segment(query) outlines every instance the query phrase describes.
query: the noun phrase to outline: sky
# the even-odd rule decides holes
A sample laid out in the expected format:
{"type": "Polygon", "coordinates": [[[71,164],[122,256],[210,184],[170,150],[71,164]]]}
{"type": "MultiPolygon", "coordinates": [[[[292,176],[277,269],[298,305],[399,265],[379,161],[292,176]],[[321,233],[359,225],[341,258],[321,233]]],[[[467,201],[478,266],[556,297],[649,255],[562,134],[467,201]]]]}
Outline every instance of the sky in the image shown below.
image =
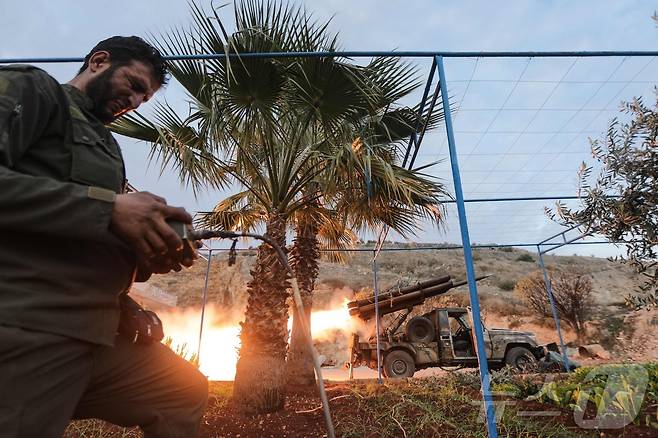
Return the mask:
{"type": "MultiPolygon", "coordinates": [[[[588,138],[601,138],[621,101],[642,95],[647,102],[655,102],[652,89],[658,76],[658,61],[653,58],[505,58],[446,58],[446,78],[455,115],[454,128],[465,199],[549,196],[574,196],[577,191],[577,171],[582,161],[591,163],[588,138]]],[[[656,50],[658,30],[650,17],[658,5],[648,1],[467,1],[453,2],[433,0],[382,1],[308,0],[301,3],[320,21],[331,19],[330,31],[339,33],[339,48],[346,50],[530,51],[656,50]]],[[[3,0],[0,22],[0,58],[82,57],[100,40],[113,35],[137,35],[148,37],[191,22],[187,2],[154,0],[98,2],[28,0],[23,2],[3,0]]],[[[562,230],[545,215],[544,206],[552,207],[553,201],[467,203],[467,215],[472,243],[536,243],[562,230]]],[[[149,145],[120,137],[129,179],[136,187],[164,196],[171,205],[182,205],[192,212],[209,210],[228,193],[206,192],[194,197],[191,189],[180,185],[177,175],[149,160],[149,145]]],[[[427,171],[453,191],[444,126],[424,137],[416,165],[441,161],[427,171]]],[[[450,206],[445,230],[425,224],[416,236],[403,237],[391,232],[389,239],[422,242],[460,242],[456,207],[450,206]]],[[[609,245],[569,245],[557,253],[608,256],[621,250],[609,245]]],[[[62,83],[72,79],[80,64],[40,64],[62,83]]],[[[174,82],[156,96],[175,105],[183,105],[185,97],[174,82]]],[[[419,79],[425,81],[431,65],[425,59],[410,59],[418,68],[419,79]]],[[[231,4],[219,13],[232,30],[231,4]]],[[[421,89],[404,103],[411,104],[420,101],[421,89]]],[[[199,2],[208,10],[211,2],[199,2]]]]}

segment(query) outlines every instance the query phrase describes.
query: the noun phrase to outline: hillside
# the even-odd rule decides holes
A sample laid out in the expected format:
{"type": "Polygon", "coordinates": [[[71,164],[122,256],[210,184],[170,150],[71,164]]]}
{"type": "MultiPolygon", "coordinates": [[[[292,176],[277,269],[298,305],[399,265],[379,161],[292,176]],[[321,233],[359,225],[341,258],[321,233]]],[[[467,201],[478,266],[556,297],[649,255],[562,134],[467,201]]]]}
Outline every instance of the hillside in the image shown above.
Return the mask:
{"type": "MultiPolygon", "coordinates": [[[[545,262],[549,268],[575,267],[590,275],[593,283],[595,309],[587,326],[587,343],[600,343],[610,352],[614,360],[647,360],[656,358],[653,331],[658,322],[658,312],[631,312],[622,305],[624,297],[635,290],[641,279],[626,265],[600,258],[575,256],[546,256],[545,262]]],[[[474,254],[476,275],[491,275],[478,283],[484,322],[489,327],[521,328],[535,332],[541,343],[557,341],[552,318],[537,318],[514,291],[516,281],[537,269],[536,255],[521,249],[504,248],[500,249],[475,249],[474,254]]],[[[379,256],[379,285],[381,291],[400,282],[407,283],[425,280],[447,273],[457,280],[465,279],[465,271],[461,249],[449,250],[422,250],[381,252],[379,256]]],[[[354,252],[347,263],[339,264],[322,261],[316,289],[315,310],[335,308],[346,298],[372,293],[372,252],[354,252]]],[[[219,314],[230,311],[238,319],[244,307],[246,283],[250,277],[249,270],[255,260],[255,250],[239,251],[236,264],[228,267],[226,252],[220,252],[213,257],[208,284],[208,301],[219,314]]],[[[207,264],[201,259],[195,266],[182,272],[153,277],[148,285],[177,296],[177,308],[200,308],[207,264]]],[[[467,287],[461,287],[448,295],[431,299],[413,313],[420,313],[439,305],[469,305],[467,287]]],[[[344,334],[337,333],[329,339],[331,345],[319,346],[323,352],[342,360],[346,340],[344,334]]],[[[575,342],[575,334],[563,326],[567,342],[575,342]]],[[[148,306],[158,307],[157,303],[144,300],[148,306]]]]}

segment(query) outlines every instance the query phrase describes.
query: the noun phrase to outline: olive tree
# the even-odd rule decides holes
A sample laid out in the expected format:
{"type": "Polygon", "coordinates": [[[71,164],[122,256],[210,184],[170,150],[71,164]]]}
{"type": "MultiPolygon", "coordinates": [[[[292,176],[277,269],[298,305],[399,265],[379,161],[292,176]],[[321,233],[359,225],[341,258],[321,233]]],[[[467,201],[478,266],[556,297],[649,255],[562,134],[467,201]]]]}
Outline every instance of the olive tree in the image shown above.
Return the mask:
{"type": "Polygon", "coordinates": [[[584,232],[601,234],[611,241],[626,245],[626,255],[617,258],[635,268],[645,279],[639,295],[627,297],[627,302],[636,307],[658,304],[656,289],[658,282],[657,260],[658,230],[658,144],[656,140],[658,129],[658,105],[646,105],[641,99],[637,98],[622,104],[622,113],[627,116],[627,121],[613,120],[603,139],[590,140],[593,158],[601,165],[594,183],[589,185],[593,167],[582,164],[580,172],[580,205],[576,208],[568,208],[564,203],[558,203],[555,210],[547,209],[548,216],[567,226],[580,226],[584,232]]]}

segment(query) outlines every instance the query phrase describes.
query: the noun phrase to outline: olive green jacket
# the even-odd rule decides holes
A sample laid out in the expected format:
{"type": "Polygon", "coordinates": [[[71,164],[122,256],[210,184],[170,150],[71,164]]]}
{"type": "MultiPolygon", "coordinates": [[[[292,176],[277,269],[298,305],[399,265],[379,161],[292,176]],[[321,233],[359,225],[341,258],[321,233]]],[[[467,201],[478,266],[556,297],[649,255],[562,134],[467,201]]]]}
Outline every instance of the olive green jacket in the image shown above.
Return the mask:
{"type": "Polygon", "coordinates": [[[45,72],[32,66],[16,65],[0,68],[0,324],[59,334],[99,344],[113,345],[119,314],[118,298],[131,284],[135,269],[135,254],[109,231],[109,227],[115,194],[121,193],[124,185],[124,165],[119,146],[107,128],[90,113],[94,103],[84,93],[68,85],[61,85],[45,72]]]}

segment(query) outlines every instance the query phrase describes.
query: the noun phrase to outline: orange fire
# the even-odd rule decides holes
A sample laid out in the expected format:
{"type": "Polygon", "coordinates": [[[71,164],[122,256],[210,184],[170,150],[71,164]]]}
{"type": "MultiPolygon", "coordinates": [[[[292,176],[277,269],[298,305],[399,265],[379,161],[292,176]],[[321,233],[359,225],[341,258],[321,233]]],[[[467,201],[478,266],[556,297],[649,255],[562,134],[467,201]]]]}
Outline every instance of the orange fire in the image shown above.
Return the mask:
{"type": "MultiPolygon", "coordinates": [[[[242,313],[229,314],[210,305],[205,310],[199,361],[201,372],[208,376],[210,380],[233,380],[235,372],[240,344],[239,336],[240,330],[239,322],[243,317],[242,313]]],[[[158,312],[158,316],[162,319],[165,331],[165,336],[172,338],[172,349],[177,350],[182,350],[189,355],[197,352],[198,348],[201,313],[200,309],[187,309],[167,312],[158,312]]],[[[347,308],[344,303],[336,308],[312,312],[311,319],[312,333],[314,340],[322,339],[334,330],[341,330],[350,333],[354,328],[347,308]]],[[[292,328],[292,317],[288,323],[288,330],[292,328]]]]}

